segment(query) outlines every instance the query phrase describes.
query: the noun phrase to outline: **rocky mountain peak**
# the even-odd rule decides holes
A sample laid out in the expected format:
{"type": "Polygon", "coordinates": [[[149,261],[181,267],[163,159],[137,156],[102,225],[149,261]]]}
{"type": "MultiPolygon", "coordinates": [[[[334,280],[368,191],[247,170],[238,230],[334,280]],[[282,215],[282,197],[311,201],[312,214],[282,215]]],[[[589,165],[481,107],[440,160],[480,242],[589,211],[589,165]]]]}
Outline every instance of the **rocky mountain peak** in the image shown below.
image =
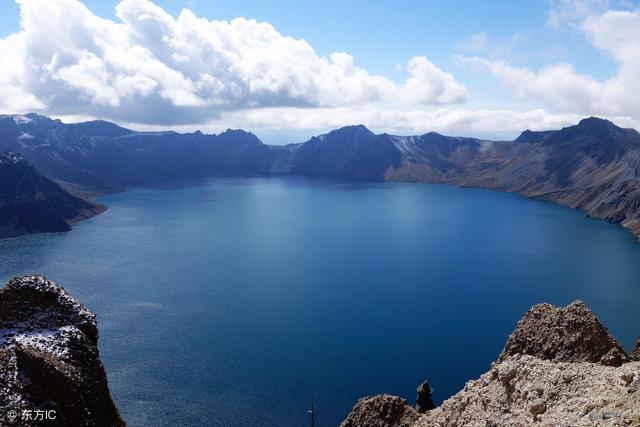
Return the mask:
{"type": "Polygon", "coordinates": [[[516,143],[538,143],[542,142],[548,138],[553,131],[534,131],[527,129],[518,136],[515,140],[516,143]]]}
{"type": "Polygon", "coordinates": [[[597,136],[601,136],[610,133],[624,130],[607,120],[592,116],[581,120],[577,125],[569,126],[557,131],[553,130],[547,131],[533,131],[528,129],[521,133],[514,141],[518,143],[537,143],[544,142],[553,137],[554,143],[563,142],[571,142],[572,139],[579,138],[586,136],[590,137],[597,136]]]}
{"type": "Polygon", "coordinates": [[[250,132],[245,131],[241,129],[228,129],[218,135],[218,138],[225,142],[238,143],[249,143],[253,145],[263,145],[262,141],[254,134],[250,132]]]}
{"type": "Polygon", "coordinates": [[[353,427],[376,426],[384,427],[389,426],[409,426],[414,424],[421,415],[410,406],[406,400],[396,396],[386,395],[380,395],[360,399],[353,409],[348,418],[342,422],[341,427],[353,427]]]}
{"type": "Polygon", "coordinates": [[[608,120],[595,117],[590,117],[581,120],[578,124],[560,129],[562,130],[554,132],[550,141],[554,144],[558,144],[567,143],[571,144],[582,143],[589,141],[595,140],[599,141],[601,145],[624,143],[628,136],[625,129],[619,127],[608,120]]]}
{"type": "Polygon", "coordinates": [[[601,130],[616,128],[620,128],[608,120],[593,116],[586,118],[582,119],[576,126],[580,127],[580,128],[592,130],[597,129],[603,129],[601,130]]]}
{"type": "Polygon", "coordinates": [[[85,122],[69,124],[69,129],[80,135],[89,136],[117,137],[131,134],[135,132],[108,121],[100,120],[94,120],[85,122]]]}
{"type": "Polygon", "coordinates": [[[528,354],[544,360],[571,362],[584,362],[600,363],[612,366],[619,366],[628,360],[625,350],[609,333],[588,307],[581,301],[576,301],[563,308],[555,307],[549,304],[540,304],[532,307],[518,323],[516,328],[509,338],[499,359],[504,361],[507,357],[517,354],[528,354]]]}
{"type": "Polygon", "coordinates": [[[370,137],[375,135],[372,131],[362,124],[347,126],[337,129],[333,130],[326,135],[325,140],[344,141],[354,141],[360,139],[364,137],[370,137]]]}
{"type": "Polygon", "coordinates": [[[53,119],[49,117],[35,113],[29,113],[21,115],[13,115],[14,120],[17,124],[22,125],[50,125],[55,124],[60,125],[62,124],[61,120],[57,119],[53,119]]]}

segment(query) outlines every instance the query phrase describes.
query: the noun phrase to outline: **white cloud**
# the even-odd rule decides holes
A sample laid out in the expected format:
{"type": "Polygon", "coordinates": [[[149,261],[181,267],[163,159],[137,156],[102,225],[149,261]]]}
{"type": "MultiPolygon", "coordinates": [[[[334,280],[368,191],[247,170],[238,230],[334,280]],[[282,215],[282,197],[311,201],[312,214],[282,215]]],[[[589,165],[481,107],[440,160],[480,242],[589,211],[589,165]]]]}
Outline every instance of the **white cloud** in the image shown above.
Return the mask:
{"type": "Polygon", "coordinates": [[[552,64],[535,71],[526,67],[515,67],[505,61],[475,57],[461,58],[461,62],[486,69],[498,78],[516,97],[527,100],[536,100],[547,106],[551,111],[575,113],[585,115],[608,115],[634,117],[640,117],[640,55],[640,12],[620,11],[609,10],[601,14],[587,17],[580,25],[579,29],[595,47],[602,50],[618,63],[618,69],[609,79],[599,80],[589,75],[578,72],[571,64],[563,63],[552,64]]]}
{"type": "Polygon", "coordinates": [[[523,67],[515,67],[504,61],[495,61],[477,57],[460,58],[461,62],[477,67],[485,68],[498,78],[516,97],[528,100],[538,100],[554,110],[587,114],[596,108],[596,101],[602,97],[603,87],[601,83],[589,76],[577,73],[571,64],[561,63],[545,67],[538,71],[523,67]]]}
{"type": "Polygon", "coordinates": [[[23,38],[17,35],[11,35],[3,39],[0,39],[0,73],[0,106],[4,106],[9,111],[17,111],[21,112],[25,111],[42,109],[46,106],[39,100],[25,89],[24,72],[24,63],[22,55],[23,45],[23,38]]]}
{"type": "Polygon", "coordinates": [[[601,15],[588,17],[583,23],[582,28],[589,38],[595,47],[602,49],[610,53],[614,58],[622,63],[626,63],[638,58],[640,55],[640,12],[620,11],[608,11],[601,15]]]}
{"type": "Polygon", "coordinates": [[[407,79],[402,91],[402,98],[411,103],[419,103],[423,100],[432,100],[432,103],[439,104],[449,104],[458,102],[466,96],[466,87],[460,83],[456,81],[452,75],[444,72],[424,57],[414,57],[409,61],[407,69],[411,76],[407,79]]]}
{"type": "Polygon", "coordinates": [[[376,132],[386,132],[394,134],[420,134],[433,131],[456,135],[497,136],[512,137],[527,129],[538,130],[553,129],[577,123],[582,117],[572,114],[550,114],[541,109],[520,112],[508,110],[480,110],[440,108],[428,111],[419,109],[407,110],[380,109],[369,107],[358,108],[338,107],[307,110],[292,108],[275,108],[261,109],[244,112],[230,112],[221,117],[221,125],[232,125],[236,123],[242,123],[254,130],[291,129],[291,128],[328,130],[356,123],[363,123],[376,132]]]}
{"type": "Polygon", "coordinates": [[[372,74],[356,65],[353,56],[338,51],[326,57],[319,56],[307,41],[282,35],[269,23],[239,18],[229,21],[210,21],[185,8],[176,19],[148,0],[123,0],[116,7],[117,22],[97,17],[78,0],[17,0],[21,11],[21,32],[0,40],[0,53],[3,57],[0,80],[0,107],[8,111],[35,109],[51,114],[65,115],[82,113],[112,119],[151,124],[202,123],[223,112],[270,107],[327,107],[354,106],[375,103],[431,104],[436,105],[463,102],[466,95],[466,87],[424,57],[412,57],[407,64],[408,79],[401,85],[386,77],[372,74]]]}

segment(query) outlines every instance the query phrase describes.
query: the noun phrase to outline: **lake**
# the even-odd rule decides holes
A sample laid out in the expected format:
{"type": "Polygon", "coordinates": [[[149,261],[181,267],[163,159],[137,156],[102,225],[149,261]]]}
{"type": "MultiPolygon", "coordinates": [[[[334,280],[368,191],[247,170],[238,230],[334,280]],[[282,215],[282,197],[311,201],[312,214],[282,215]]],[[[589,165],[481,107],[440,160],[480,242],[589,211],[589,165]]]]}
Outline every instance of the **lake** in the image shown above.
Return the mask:
{"type": "Polygon", "coordinates": [[[427,378],[435,389],[435,399],[441,401],[490,368],[517,322],[531,305],[546,301],[560,306],[582,298],[629,350],[640,332],[640,246],[632,235],[617,226],[585,217],[582,212],[505,193],[423,184],[354,184],[296,178],[217,178],[182,188],[137,189],[100,198],[110,211],[78,225],[69,233],[31,236],[0,241],[0,279],[5,282],[14,275],[38,272],[58,282],[98,315],[101,356],[107,370],[112,394],[126,421],[133,426],[166,425],[306,426],[310,400],[315,400],[318,426],[338,425],[359,397],[381,393],[399,394],[413,403],[417,386],[427,378]]]}

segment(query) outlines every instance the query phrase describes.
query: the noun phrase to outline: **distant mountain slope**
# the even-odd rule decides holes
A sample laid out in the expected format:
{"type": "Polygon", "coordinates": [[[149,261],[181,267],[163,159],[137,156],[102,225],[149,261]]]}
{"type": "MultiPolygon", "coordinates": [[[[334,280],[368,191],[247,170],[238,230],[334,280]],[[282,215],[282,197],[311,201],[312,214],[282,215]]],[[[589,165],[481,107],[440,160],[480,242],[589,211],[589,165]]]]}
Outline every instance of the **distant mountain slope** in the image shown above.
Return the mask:
{"type": "Polygon", "coordinates": [[[527,130],[513,141],[489,141],[472,138],[444,136],[433,132],[418,136],[376,135],[362,125],[345,127],[313,138],[303,143],[284,146],[266,146],[253,134],[240,130],[229,130],[218,135],[207,135],[200,132],[181,134],[174,132],[135,132],[101,120],[69,125],[36,114],[0,116],[0,149],[19,152],[49,178],[79,185],[92,190],[112,191],[164,179],[177,179],[225,174],[291,174],[365,181],[404,181],[438,183],[479,187],[520,193],[528,197],[543,199],[582,209],[592,216],[623,224],[640,237],[640,187],[638,177],[640,166],[640,134],[634,130],[621,128],[606,120],[592,117],[561,130],[537,132],[527,130]]]}
{"type": "Polygon", "coordinates": [[[135,132],[104,121],[95,121],[76,124],[65,124],[34,113],[21,116],[0,116],[0,151],[10,150],[21,154],[49,178],[81,185],[92,190],[109,191],[119,190],[160,178],[177,178],[206,176],[216,173],[256,173],[267,172],[277,162],[275,157],[280,150],[266,146],[253,134],[239,130],[230,130],[219,135],[206,135],[200,132],[181,134],[174,132],[135,132]]]}
{"type": "Polygon", "coordinates": [[[104,211],[104,207],[97,206],[71,195],[62,189],[59,185],[40,175],[36,170],[17,154],[11,153],[0,154],[0,238],[43,232],[51,232],[66,231],[70,229],[70,224],[90,217],[104,211]]]}
{"type": "Polygon", "coordinates": [[[290,172],[303,175],[362,180],[383,180],[386,172],[389,168],[400,166],[402,155],[388,135],[375,135],[363,125],[345,127],[332,131],[325,135],[315,137],[304,143],[295,151],[293,158],[293,167],[290,172]]]}
{"type": "Polygon", "coordinates": [[[584,210],[591,216],[622,224],[640,237],[640,183],[637,176],[640,166],[640,134],[632,129],[623,129],[606,120],[595,118],[588,118],[575,125],[556,131],[535,132],[526,131],[513,142],[466,141],[451,140],[449,153],[431,151],[429,155],[416,158],[406,157],[401,167],[390,170],[386,174],[389,180],[436,182],[479,187],[520,193],[528,197],[543,199],[584,210]],[[436,165],[445,162],[452,166],[444,171],[436,165]]]}

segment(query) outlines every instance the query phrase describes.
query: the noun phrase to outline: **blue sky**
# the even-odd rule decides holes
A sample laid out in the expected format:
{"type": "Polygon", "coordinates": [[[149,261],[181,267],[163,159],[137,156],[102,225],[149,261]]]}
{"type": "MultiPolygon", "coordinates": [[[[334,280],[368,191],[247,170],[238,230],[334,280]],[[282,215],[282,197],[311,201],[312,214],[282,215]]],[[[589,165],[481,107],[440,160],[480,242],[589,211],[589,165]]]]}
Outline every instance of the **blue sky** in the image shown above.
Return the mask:
{"type": "MultiPolygon", "coordinates": [[[[632,86],[617,92],[610,88],[628,85],[630,80],[621,75],[631,73],[639,63],[633,57],[640,42],[640,29],[628,31],[640,22],[637,2],[596,0],[535,0],[524,2],[478,1],[327,1],[313,4],[296,1],[165,1],[127,0],[120,6],[132,19],[124,26],[135,35],[121,40],[114,34],[107,42],[148,49],[158,61],[182,75],[193,93],[178,95],[161,90],[166,81],[146,73],[118,65],[89,39],[101,38],[100,31],[110,31],[91,26],[92,15],[120,25],[123,21],[116,11],[119,0],[83,0],[89,12],[70,13],[83,32],[95,32],[71,47],[62,44],[36,47],[39,38],[61,38],[61,32],[72,31],[62,12],[46,31],[25,25],[24,57],[36,60],[25,52],[36,48],[40,70],[56,56],[60,70],[44,77],[51,83],[44,88],[28,68],[13,78],[12,92],[19,81],[30,100],[23,106],[71,120],[95,117],[110,119],[141,128],[171,127],[185,130],[197,128],[214,131],[227,127],[242,127],[271,135],[289,135],[284,141],[342,124],[336,117],[363,122],[375,130],[413,133],[435,129],[443,132],[510,137],[519,126],[544,128],[568,123],[583,115],[602,115],[635,126],[640,118],[637,100],[624,100],[624,106],[614,106],[621,91],[632,97],[632,86]],[[256,66],[250,59],[261,52],[249,50],[263,42],[263,32],[246,41],[248,48],[220,36],[244,57],[240,68],[244,81],[236,80],[238,64],[223,62],[236,75],[210,73],[219,64],[218,52],[196,69],[183,65],[206,55],[183,47],[197,38],[204,43],[220,44],[210,36],[217,30],[203,27],[198,35],[186,37],[180,28],[191,24],[176,19],[185,8],[210,22],[242,17],[270,24],[280,37],[270,37],[269,57],[256,66]],[[159,18],[170,30],[165,40],[175,50],[173,60],[161,59],[165,48],[139,36],[138,18],[149,11],[174,18],[178,24],[159,18]],[[347,52],[356,68],[331,74],[330,83],[324,80],[323,59],[334,69],[333,52],[347,52]],[[215,91],[197,79],[209,73],[220,87],[241,86],[232,97],[222,89],[215,91]],[[88,78],[86,86],[75,83],[94,72],[106,88],[99,93],[94,90],[97,80],[88,78]],[[304,41],[318,56],[297,56],[298,45],[296,41],[304,41]],[[148,101],[151,117],[146,117],[128,105],[148,101]],[[125,80],[130,83],[113,93],[107,89],[125,80]],[[625,28],[625,34],[614,38],[610,29],[625,28]],[[296,62],[296,70],[288,74],[286,62],[296,62]],[[409,61],[417,56],[426,60],[414,62],[413,72],[409,61]],[[265,75],[272,80],[263,88],[265,75]],[[72,100],[78,100],[76,112],[72,100]]],[[[5,0],[0,7],[1,37],[6,38],[20,31],[20,7],[33,23],[46,13],[34,0],[20,0],[21,6],[5,0]]],[[[60,12],[77,8],[78,0],[50,0],[60,12]]],[[[2,107],[20,112],[20,101],[2,107]]],[[[244,41],[244,35],[232,31],[229,36],[244,41]]],[[[19,61],[21,52],[10,52],[19,61]]],[[[143,31],[157,31],[146,24],[143,31]]]]}

